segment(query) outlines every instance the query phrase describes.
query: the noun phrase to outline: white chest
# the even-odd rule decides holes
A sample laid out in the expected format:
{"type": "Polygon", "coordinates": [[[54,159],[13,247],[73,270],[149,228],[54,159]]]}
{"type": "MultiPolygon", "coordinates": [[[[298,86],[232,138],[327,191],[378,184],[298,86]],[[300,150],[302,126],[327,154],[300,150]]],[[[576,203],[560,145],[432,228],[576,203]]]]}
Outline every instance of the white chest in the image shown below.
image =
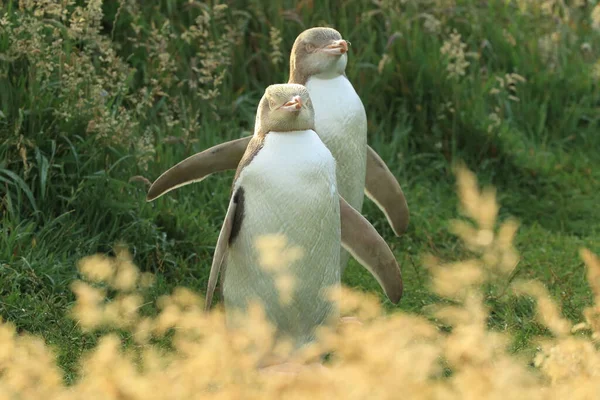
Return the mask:
{"type": "Polygon", "coordinates": [[[251,191],[256,190],[262,193],[262,197],[269,197],[271,191],[273,191],[270,201],[273,201],[282,195],[299,191],[304,192],[318,189],[313,186],[318,183],[335,182],[335,161],[331,153],[318,136],[313,130],[293,132],[271,132],[266,135],[262,148],[248,166],[242,171],[239,181],[246,189],[251,191]]]}
{"type": "Polygon", "coordinates": [[[324,219],[332,223],[336,220],[335,209],[338,199],[338,191],[336,185],[336,170],[334,157],[313,130],[293,132],[271,132],[266,135],[262,148],[241,173],[236,184],[243,186],[245,192],[246,224],[241,227],[244,232],[247,227],[249,236],[267,232],[280,232],[290,236],[293,231],[303,237],[300,241],[312,241],[313,230],[319,229],[324,219]]]}
{"type": "Polygon", "coordinates": [[[337,180],[339,193],[355,208],[360,211],[362,207],[366,168],[367,138],[367,121],[364,107],[358,95],[346,77],[342,75],[331,79],[323,79],[316,77],[311,77],[306,83],[315,111],[315,129],[317,133],[333,155],[337,163],[337,180]]]}
{"type": "Polygon", "coordinates": [[[342,75],[332,79],[322,79],[313,76],[305,83],[314,106],[316,131],[322,139],[326,143],[334,137],[341,136],[353,142],[366,142],[366,115],[364,107],[358,95],[351,84],[345,76],[342,75]]]}

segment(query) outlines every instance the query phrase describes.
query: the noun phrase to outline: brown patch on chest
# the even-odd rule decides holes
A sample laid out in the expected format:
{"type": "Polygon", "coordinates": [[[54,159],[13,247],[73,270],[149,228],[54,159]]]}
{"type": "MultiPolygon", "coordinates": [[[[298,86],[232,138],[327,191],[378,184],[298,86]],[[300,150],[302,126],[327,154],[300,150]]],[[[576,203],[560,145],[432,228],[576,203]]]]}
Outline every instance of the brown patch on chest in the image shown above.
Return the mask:
{"type": "Polygon", "coordinates": [[[236,205],[235,211],[232,224],[231,231],[228,243],[231,245],[237,237],[239,235],[244,217],[245,197],[245,190],[241,185],[237,190],[234,195],[233,201],[236,205]]]}

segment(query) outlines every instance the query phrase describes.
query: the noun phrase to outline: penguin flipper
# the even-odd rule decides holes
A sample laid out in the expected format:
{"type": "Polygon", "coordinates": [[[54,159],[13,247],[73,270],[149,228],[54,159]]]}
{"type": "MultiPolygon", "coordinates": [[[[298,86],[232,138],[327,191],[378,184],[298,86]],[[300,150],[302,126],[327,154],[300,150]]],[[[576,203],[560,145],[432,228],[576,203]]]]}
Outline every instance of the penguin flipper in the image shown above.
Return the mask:
{"type": "MultiPolygon", "coordinates": [[[[243,188],[239,187],[231,197],[228,208],[216,245],[211,267],[205,299],[205,311],[208,311],[211,307],[214,294],[220,272],[225,273],[225,261],[228,249],[230,244],[239,231],[241,225],[241,221],[243,217],[243,210],[244,206],[243,201],[243,188]]],[[[222,296],[223,284],[223,279],[221,279],[220,293],[222,296]]]]}
{"type": "Polygon", "coordinates": [[[213,173],[228,170],[232,170],[236,169],[246,150],[247,145],[252,137],[248,136],[217,145],[191,156],[180,162],[163,173],[154,181],[149,190],[146,199],[147,201],[151,201],[176,188],[195,182],[201,181],[213,173]]]}
{"type": "Polygon", "coordinates": [[[402,297],[403,287],[403,282],[400,268],[391,250],[385,241],[368,221],[357,211],[351,206],[340,196],[340,206],[341,236],[342,246],[364,267],[374,276],[392,303],[397,304],[402,297]]]}
{"type": "Polygon", "coordinates": [[[385,163],[375,151],[369,146],[367,146],[367,165],[365,187],[365,193],[384,213],[396,236],[399,236],[406,231],[409,221],[409,209],[403,192],[398,182],[385,163]]]}

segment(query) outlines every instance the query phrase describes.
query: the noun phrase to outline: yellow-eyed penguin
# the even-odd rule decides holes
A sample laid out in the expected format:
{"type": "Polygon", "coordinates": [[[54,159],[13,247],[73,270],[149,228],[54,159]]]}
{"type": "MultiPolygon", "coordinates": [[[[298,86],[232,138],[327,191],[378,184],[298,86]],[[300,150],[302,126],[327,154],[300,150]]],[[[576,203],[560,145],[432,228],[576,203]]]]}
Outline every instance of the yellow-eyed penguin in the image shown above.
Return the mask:
{"type": "MultiPolygon", "coordinates": [[[[297,37],[291,51],[290,60],[290,73],[289,82],[306,85],[311,97],[315,111],[315,129],[324,143],[331,151],[339,167],[336,172],[339,193],[353,208],[360,212],[363,205],[367,166],[367,121],[365,109],[359,97],[345,74],[347,62],[348,43],[344,40],[339,32],[331,28],[316,27],[306,30],[297,37]]],[[[340,263],[343,273],[349,258],[348,252],[341,248],[340,263]]],[[[406,205],[403,195],[395,206],[396,210],[406,205]]],[[[385,182],[377,182],[376,186],[385,184],[385,182]]]]}
{"type": "MultiPolygon", "coordinates": [[[[338,190],[351,206],[361,212],[365,193],[381,208],[397,236],[405,232],[409,219],[409,211],[402,189],[383,161],[367,143],[367,122],[364,106],[345,74],[348,45],[336,29],[319,27],[306,30],[298,36],[291,51],[289,83],[306,85],[313,102],[315,113],[315,130],[336,159],[338,190]]],[[[175,188],[194,182],[198,182],[215,172],[236,168],[250,140],[246,137],[215,146],[184,160],[161,175],[151,186],[148,193],[148,200],[152,200],[175,188]]],[[[343,273],[350,255],[342,248],[340,262],[343,273]]]]}
{"type": "Polygon", "coordinates": [[[259,103],[254,134],[236,171],[227,213],[217,242],[210,273],[206,297],[206,308],[210,308],[219,273],[221,273],[225,311],[229,324],[235,311],[244,311],[249,301],[256,300],[264,307],[267,317],[276,327],[278,334],[290,337],[297,347],[313,339],[315,328],[337,316],[337,309],[322,290],[340,284],[339,247],[344,246],[376,277],[392,302],[397,303],[401,298],[403,286],[400,269],[390,249],[371,224],[339,195],[337,189],[335,160],[314,130],[314,113],[308,92],[304,86],[296,84],[270,85],[259,103]],[[282,305],[272,275],[261,266],[256,241],[262,235],[279,235],[286,237],[288,243],[303,249],[304,256],[290,266],[295,285],[291,303],[282,305]]]}

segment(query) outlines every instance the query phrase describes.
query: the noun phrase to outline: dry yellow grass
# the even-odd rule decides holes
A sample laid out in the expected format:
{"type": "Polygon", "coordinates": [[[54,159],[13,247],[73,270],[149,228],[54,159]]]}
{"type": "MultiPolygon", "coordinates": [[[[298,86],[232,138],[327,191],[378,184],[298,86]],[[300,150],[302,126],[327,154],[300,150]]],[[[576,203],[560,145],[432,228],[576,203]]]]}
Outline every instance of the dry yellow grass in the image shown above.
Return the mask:
{"type": "MultiPolygon", "coordinates": [[[[137,313],[143,299],[139,289],[152,283],[151,277],[140,273],[125,250],[118,249],[115,259],[97,255],[82,260],[78,267],[86,281],[74,282],[72,288],[78,298],[72,312],[83,330],[117,328],[129,332],[135,343],[125,347],[116,333],[105,333],[95,348],[81,360],[80,377],[72,386],[66,386],[52,351],[41,339],[28,335],[18,335],[10,323],[0,324],[0,399],[194,399],[344,398],[489,399],[584,399],[596,397],[600,390],[600,354],[596,345],[600,328],[600,262],[594,254],[584,249],[580,253],[587,267],[589,282],[595,295],[595,304],[584,311],[585,321],[572,327],[540,282],[514,282],[508,292],[534,297],[539,319],[554,335],[543,342],[534,361],[507,352],[510,333],[489,330],[487,323],[488,315],[480,288],[482,284],[504,282],[519,260],[511,243],[518,226],[512,219],[498,225],[496,219],[498,208],[493,189],[479,190],[475,176],[462,166],[457,171],[461,211],[469,218],[454,222],[453,229],[473,253],[472,259],[446,264],[430,256],[425,263],[432,275],[431,290],[450,301],[427,309],[430,316],[452,327],[445,331],[425,316],[400,312],[385,314],[376,297],[343,288],[337,294],[341,314],[357,316],[363,324],[346,324],[321,329],[316,342],[300,354],[294,354],[289,372],[256,369],[257,363],[274,348],[284,352],[287,347],[273,342],[273,329],[266,322],[260,308],[251,307],[243,330],[227,330],[221,308],[204,314],[201,296],[182,288],[156,302],[160,312],[153,319],[137,313]],[[323,365],[314,362],[315,356],[324,352],[333,354],[323,365]],[[155,338],[167,338],[171,346],[158,345],[155,338]],[[117,294],[107,299],[108,288],[117,294]]],[[[262,251],[282,251],[283,247],[276,238],[273,243],[261,242],[262,251]]],[[[265,259],[271,268],[277,263],[268,254],[265,259]]],[[[298,254],[286,250],[288,258],[294,259],[298,254]]]]}

